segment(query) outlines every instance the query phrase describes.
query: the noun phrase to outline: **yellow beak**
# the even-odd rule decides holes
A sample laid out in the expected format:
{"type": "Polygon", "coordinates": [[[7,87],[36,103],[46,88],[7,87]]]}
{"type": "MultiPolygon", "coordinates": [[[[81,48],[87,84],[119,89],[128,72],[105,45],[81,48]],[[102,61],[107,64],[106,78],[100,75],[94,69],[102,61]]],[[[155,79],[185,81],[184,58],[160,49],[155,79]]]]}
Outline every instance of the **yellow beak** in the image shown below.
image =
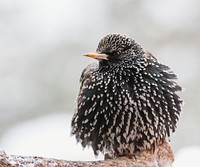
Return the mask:
{"type": "Polygon", "coordinates": [[[108,55],[107,54],[103,54],[102,52],[102,54],[98,53],[87,53],[89,54],[84,54],[84,56],[85,56],[97,59],[102,60],[108,60],[108,55]]]}

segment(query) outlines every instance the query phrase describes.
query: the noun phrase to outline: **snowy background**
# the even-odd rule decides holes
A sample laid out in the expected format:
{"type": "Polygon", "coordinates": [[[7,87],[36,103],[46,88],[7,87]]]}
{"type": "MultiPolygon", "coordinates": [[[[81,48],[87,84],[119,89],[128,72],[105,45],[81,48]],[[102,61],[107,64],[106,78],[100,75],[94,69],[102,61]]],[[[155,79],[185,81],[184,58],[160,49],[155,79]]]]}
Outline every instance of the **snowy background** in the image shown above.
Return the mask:
{"type": "MultiPolygon", "coordinates": [[[[110,0],[101,0],[103,1],[91,0],[84,1],[78,0],[37,0],[33,1],[29,0],[1,0],[0,5],[0,124],[0,147],[10,154],[31,155],[36,155],[73,160],[95,160],[91,149],[82,150],[81,146],[76,144],[75,138],[70,137],[70,121],[75,108],[75,101],[79,86],[78,80],[83,69],[91,60],[81,56],[85,53],[95,51],[99,40],[104,36],[110,33],[121,33],[133,38],[147,50],[151,51],[160,61],[168,65],[175,71],[179,78],[178,82],[186,89],[181,95],[185,102],[184,110],[176,132],[171,139],[171,144],[176,154],[177,160],[174,164],[175,167],[182,166],[188,166],[186,161],[200,163],[200,90],[199,84],[200,80],[200,50],[199,46],[200,40],[200,35],[199,31],[200,27],[200,1],[196,0],[126,0],[122,1],[110,0]]],[[[102,159],[101,155],[98,159],[102,159]]]]}

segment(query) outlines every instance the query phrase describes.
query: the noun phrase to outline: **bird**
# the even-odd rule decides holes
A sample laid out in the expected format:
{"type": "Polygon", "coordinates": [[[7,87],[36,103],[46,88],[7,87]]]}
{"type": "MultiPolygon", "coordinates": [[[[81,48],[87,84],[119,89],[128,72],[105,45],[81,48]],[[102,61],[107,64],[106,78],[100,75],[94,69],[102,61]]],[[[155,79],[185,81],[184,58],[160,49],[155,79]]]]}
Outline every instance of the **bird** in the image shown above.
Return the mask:
{"type": "Polygon", "coordinates": [[[83,71],[80,78],[80,88],[76,102],[77,106],[71,122],[71,133],[82,146],[84,148],[87,146],[92,147],[95,157],[101,153],[111,158],[129,155],[134,155],[135,152],[145,150],[154,150],[157,145],[162,144],[165,140],[169,140],[171,133],[175,132],[182,108],[183,101],[178,94],[183,88],[176,83],[177,78],[176,74],[166,65],[159,62],[151,53],[147,51],[133,39],[121,34],[109,34],[101,39],[95,52],[85,54],[83,55],[98,60],[89,64],[83,71]]]}

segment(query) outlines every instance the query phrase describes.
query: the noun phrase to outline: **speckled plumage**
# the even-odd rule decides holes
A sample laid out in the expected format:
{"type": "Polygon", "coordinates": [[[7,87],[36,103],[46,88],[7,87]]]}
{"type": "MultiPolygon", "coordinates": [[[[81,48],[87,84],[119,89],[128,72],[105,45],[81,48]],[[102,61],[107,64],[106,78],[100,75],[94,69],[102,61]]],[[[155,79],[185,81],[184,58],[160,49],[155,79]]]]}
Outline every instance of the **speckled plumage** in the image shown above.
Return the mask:
{"type": "Polygon", "coordinates": [[[176,126],[181,110],[182,101],[176,93],[182,89],[175,81],[178,77],[171,71],[169,67],[158,62],[156,58],[146,51],[132,39],[119,34],[110,34],[103,38],[100,42],[97,49],[97,53],[108,55],[108,60],[100,60],[87,66],[82,73],[80,81],[81,83],[80,91],[77,100],[77,108],[72,120],[71,125],[72,129],[71,133],[76,137],[77,141],[81,143],[83,147],[87,146],[92,146],[95,155],[98,155],[99,151],[103,153],[107,153],[118,156],[128,154],[132,154],[138,150],[154,149],[155,145],[163,142],[165,138],[170,136],[170,133],[175,131],[176,126]]]}

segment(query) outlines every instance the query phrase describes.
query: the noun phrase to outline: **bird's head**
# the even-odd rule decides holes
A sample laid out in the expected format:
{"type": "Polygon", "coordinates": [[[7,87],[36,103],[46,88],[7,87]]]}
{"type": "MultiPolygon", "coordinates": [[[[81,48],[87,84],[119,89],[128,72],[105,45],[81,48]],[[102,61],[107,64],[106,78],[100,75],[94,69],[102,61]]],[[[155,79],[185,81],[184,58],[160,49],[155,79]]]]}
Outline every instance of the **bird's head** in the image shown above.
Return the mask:
{"type": "Polygon", "coordinates": [[[120,63],[124,61],[125,60],[129,60],[135,57],[135,56],[139,56],[142,52],[143,54],[143,50],[140,45],[136,43],[133,39],[129,38],[124,35],[118,34],[110,34],[101,39],[101,40],[98,45],[96,52],[97,53],[91,53],[85,54],[85,56],[97,59],[97,60],[106,62],[115,63],[120,63]]]}

